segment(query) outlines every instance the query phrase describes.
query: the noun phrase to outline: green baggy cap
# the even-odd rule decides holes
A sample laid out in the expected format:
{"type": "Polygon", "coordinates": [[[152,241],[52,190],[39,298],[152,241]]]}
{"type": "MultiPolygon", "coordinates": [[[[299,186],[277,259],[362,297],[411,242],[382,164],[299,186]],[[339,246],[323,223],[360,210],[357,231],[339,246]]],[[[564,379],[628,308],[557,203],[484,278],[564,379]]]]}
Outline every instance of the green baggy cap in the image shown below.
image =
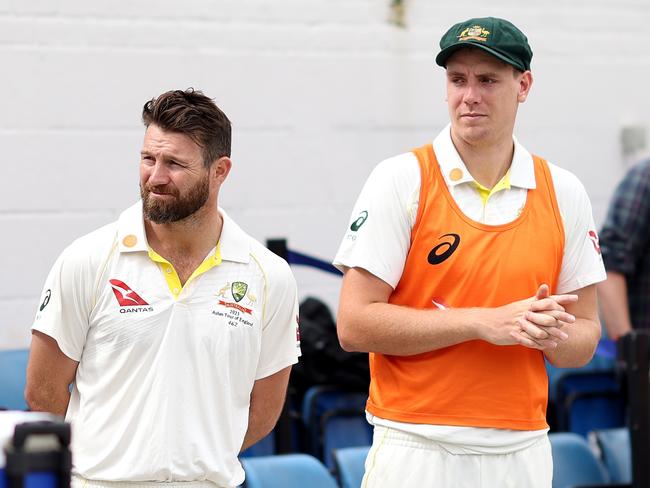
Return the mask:
{"type": "Polygon", "coordinates": [[[449,57],[457,50],[468,45],[477,47],[491,54],[506,63],[522,71],[530,70],[530,64],[533,54],[526,37],[518,28],[508,21],[500,18],[486,17],[488,18],[475,18],[454,25],[444,34],[440,41],[441,52],[436,56],[436,63],[445,68],[449,57]]]}

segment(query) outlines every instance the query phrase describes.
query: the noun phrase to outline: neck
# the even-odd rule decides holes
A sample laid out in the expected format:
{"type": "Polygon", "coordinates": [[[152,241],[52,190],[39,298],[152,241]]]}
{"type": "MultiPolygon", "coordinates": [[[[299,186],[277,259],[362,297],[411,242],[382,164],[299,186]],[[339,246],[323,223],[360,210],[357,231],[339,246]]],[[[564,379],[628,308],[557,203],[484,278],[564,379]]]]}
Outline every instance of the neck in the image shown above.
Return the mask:
{"type": "Polygon", "coordinates": [[[460,156],[474,180],[487,188],[493,188],[507,172],[511,165],[514,152],[514,145],[511,134],[494,141],[486,142],[480,141],[478,142],[468,141],[456,136],[452,130],[451,135],[452,141],[460,156]]]}
{"type": "Polygon", "coordinates": [[[145,230],[149,246],[160,255],[166,258],[182,255],[188,258],[203,259],[219,240],[223,224],[223,220],[217,209],[216,202],[207,203],[202,208],[187,218],[177,222],[158,224],[145,219],[145,230]]]}

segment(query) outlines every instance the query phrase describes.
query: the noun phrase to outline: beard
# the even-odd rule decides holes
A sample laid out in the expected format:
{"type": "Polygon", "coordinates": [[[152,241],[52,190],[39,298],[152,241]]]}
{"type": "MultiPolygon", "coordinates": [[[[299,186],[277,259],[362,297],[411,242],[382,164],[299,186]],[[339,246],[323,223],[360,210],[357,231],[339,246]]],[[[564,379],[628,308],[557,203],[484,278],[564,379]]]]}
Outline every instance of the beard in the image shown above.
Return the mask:
{"type": "Polygon", "coordinates": [[[203,178],[184,195],[180,195],[180,192],[174,187],[163,186],[153,187],[140,185],[140,192],[143,203],[143,212],[145,219],[157,224],[163,224],[181,221],[193,215],[205,205],[209,197],[209,181],[207,177],[203,178]],[[152,197],[151,192],[152,189],[164,194],[171,195],[174,199],[163,200],[152,197]]]}

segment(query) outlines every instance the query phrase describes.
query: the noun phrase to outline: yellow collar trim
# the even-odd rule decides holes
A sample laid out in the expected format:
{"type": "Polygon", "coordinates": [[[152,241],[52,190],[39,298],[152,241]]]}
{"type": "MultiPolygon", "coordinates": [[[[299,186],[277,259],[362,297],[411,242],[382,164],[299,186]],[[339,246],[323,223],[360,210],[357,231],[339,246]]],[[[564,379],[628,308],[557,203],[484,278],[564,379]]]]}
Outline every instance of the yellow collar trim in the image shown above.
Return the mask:
{"type": "Polygon", "coordinates": [[[478,191],[483,203],[484,208],[485,207],[490,197],[499,191],[504,190],[508,190],[511,188],[510,177],[510,168],[506,173],[492,189],[487,188],[476,181],[473,182],[478,191]]]}
{"type": "MultiPolygon", "coordinates": [[[[149,247],[148,252],[150,259],[158,264],[164,276],[170,291],[176,300],[183,289],[178,273],[170,262],[149,247]]],[[[222,262],[220,243],[216,243],[215,252],[208,255],[187,280],[186,285],[195,278],[206,272],[216,266],[219,266],[222,262]]]]}

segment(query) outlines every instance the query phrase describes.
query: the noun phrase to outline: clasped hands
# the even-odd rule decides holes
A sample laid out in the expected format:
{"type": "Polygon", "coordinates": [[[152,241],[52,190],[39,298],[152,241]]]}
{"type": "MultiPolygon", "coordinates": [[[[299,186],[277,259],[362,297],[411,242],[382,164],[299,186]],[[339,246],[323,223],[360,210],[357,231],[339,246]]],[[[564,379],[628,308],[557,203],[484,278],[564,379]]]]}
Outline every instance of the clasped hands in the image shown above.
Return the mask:
{"type": "Polygon", "coordinates": [[[575,322],[576,318],[565,310],[566,305],[577,302],[579,296],[570,294],[558,295],[550,295],[549,285],[543,284],[538,289],[534,297],[518,302],[523,307],[514,320],[515,325],[510,332],[510,336],[519,344],[531,348],[538,349],[543,351],[556,349],[557,345],[570,337],[562,329],[567,325],[575,322]]]}

